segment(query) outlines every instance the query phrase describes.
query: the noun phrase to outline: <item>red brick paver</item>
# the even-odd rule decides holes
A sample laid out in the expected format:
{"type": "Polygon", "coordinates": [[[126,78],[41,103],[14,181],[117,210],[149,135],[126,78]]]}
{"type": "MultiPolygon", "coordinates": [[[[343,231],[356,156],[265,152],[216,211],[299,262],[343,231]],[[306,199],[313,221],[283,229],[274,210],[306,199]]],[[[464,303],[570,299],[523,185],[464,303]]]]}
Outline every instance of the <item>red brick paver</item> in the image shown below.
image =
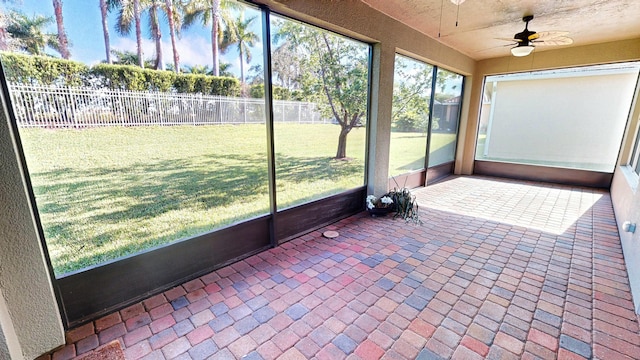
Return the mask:
{"type": "Polygon", "coordinates": [[[374,218],[359,214],[169,290],[97,320],[67,332],[67,346],[43,359],[68,359],[114,339],[119,339],[129,359],[150,358],[201,359],[205,358],[302,359],[454,358],[458,359],[509,358],[578,359],[584,358],[625,359],[640,357],[640,337],[609,193],[601,190],[479,177],[453,177],[427,188],[413,190],[421,205],[422,227],[389,218],[374,218]],[[323,230],[337,230],[341,235],[333,240],[321,237],[323,230]]]}

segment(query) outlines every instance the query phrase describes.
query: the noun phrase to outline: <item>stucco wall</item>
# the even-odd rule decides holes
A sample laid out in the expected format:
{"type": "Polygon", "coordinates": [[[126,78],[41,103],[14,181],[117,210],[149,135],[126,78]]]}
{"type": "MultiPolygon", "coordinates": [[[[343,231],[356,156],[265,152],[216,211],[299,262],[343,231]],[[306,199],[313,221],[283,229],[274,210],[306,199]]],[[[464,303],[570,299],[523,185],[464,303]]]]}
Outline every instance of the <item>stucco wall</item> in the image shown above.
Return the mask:
{"type": "Polygon", "coordinates": [[[640,191],[638,191],[640,180],[626,164],[630,164],[632,149],[635,143],[640,121],[640,84],[637,84],[632,108],[630,112],[629,120],[619,158],[619,165],[615,170],[611,191],[612,200],[618,226],[634,302],[636,313],[640,314],[640,191]],[[623,231],[623,225],[626,221],[637,224],[638,228],[635,233],[623,231]]]}
{"type": "Polygon", "coordinates": [[[633,297],[636,313],[640,314],[640,192],[636,191],[638,180],[625,169],[618,167],[615,173],[611,190],[612,199],[622,245],[633,297]],[[638,228],[635,233],[626,232],[622,229],[624,221],[628,221],[638,224],[638,228]]]}
{"type": "Polygon", "coordinates": [[[64,332],[42,250],[33,219],[19,163],[7,119],[6,104],[3,96],[0,110],[0,279],[0,347],[0,359],[32,359],[64,343],[64,332]]]}

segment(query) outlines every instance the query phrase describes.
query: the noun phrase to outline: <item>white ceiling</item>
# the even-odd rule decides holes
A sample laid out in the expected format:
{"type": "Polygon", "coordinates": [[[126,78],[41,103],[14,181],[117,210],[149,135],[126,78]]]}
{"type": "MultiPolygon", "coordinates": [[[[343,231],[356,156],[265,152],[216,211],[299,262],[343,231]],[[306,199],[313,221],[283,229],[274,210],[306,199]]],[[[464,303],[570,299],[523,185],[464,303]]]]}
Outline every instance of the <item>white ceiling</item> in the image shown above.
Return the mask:
{"type": "MultiPolygon", "coordinates": [[[[514,34],[524,30],[523,16],[533,14],[534,18],[529,25],[529,30],[538,31],[569,31],[569,37],[575,41],[570,46],[576,46],[634,38],[640,38],[640,0],[467,0],[458,7],[449,0],[360,0],[368,5],[445,44],[477,60],[509,55],[509,43],[495,38],[513,38],[514,34]],[[456,27],[456,16],[458,16],[458,24],[456,27]]],[[[537,46],[536,52],[558,47],[552,46],[537,46]]]]}

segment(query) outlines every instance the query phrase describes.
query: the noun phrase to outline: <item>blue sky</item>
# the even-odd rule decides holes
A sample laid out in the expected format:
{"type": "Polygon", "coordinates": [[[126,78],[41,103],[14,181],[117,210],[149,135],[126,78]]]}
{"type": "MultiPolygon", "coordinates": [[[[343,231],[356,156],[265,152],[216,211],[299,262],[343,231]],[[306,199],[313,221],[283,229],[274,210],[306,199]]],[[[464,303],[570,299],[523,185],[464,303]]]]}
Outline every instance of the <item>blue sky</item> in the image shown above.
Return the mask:
{"type": "MultiPolygon", "coordinates": [[[[102,30],[99,0],[64,0],[63,15],[67,34],[71,44],[71,50],[72,59],[89,64],[93,64],[103,61],[106,55],[102,30]]],[[[212,67],[210,37],[210,29],[202,27],[200,23],[196,23],[190,29],[182,30],[178,44],[181,66],[188,65],[206,65],[212,67]]],[[[54,17],[52,0],[13,0],[13,2],[2,3],[1,8],[6,9],[17,9],[29,16],[39,14],[54,17]]],[[[136,51],[135,32],[126,37],[117,34],[114,28],[118,12],[114,11],[109,16],[111,49],[136,51]]],[[[144,57],[151,59],[155,53],[155,45],[149,37],[148,24],[143,17],[143,43],[144,57]]],[[[173,62],[171,43],[167,25],[162,26],[163,57],[166,65],[173,62]]],[[[232,64],[231,70],[239,76],[239,59],[236,51],[231,50],[223,56],[221,61],[232,64]]],[[[260,44],[252,51],[253,59],[252,64],[261,62],[262,44],[260,44]]],[[[260,34],[260,16],[257,17],[255,33],[260,34]]],[[[47,30],[52,33],[57,33],[54,20],[47,30]]],[[[260,15],[253,10],[245,16],[260,15]]],[[[245,74],[249,67],[245,63],[245,74]]],[[[59,56],[56,52],[50,51],[50,53],[59,56]]]]}

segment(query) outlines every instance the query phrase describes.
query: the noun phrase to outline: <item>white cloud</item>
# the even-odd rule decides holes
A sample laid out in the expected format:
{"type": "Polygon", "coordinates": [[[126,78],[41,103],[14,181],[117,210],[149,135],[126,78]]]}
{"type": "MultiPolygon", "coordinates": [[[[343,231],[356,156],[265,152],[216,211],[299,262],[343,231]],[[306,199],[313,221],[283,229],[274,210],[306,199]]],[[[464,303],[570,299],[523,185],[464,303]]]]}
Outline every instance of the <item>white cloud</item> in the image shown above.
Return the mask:
{"type": "MultiPolygon", "coordinates": [[[[189,34],[178,39],[177,46],[180,58],[181,66],[204,65],[212,66],[211,44],[208,38],[195,34],[189,34]]],[[[121,51],[127,50],[134,52],[138,51],[135,39],[125,38],[118,38],[111,48],[121,51]]],[[[163,34],[162,45],[164,64],[173,64],[173,55],[171,43],[169,35],[163,34]]],[[[155,41],[148,39],[142,39],[144,59],[152,59],[155,55],[155,41]]]]}
{"type": "MultiPolygon", "coordinates": [[[[205,65],[212,66],[211,43],[208,39],[195,35],[190,35],[181,38],[177,45],[180,56],[180,62],[184,65],[205,65]]],[[[171,63],[173,57],[170,43],[170,39],[166,46],[169,50],[169,61],[165,60],[165,63],[171,63]]]]}

